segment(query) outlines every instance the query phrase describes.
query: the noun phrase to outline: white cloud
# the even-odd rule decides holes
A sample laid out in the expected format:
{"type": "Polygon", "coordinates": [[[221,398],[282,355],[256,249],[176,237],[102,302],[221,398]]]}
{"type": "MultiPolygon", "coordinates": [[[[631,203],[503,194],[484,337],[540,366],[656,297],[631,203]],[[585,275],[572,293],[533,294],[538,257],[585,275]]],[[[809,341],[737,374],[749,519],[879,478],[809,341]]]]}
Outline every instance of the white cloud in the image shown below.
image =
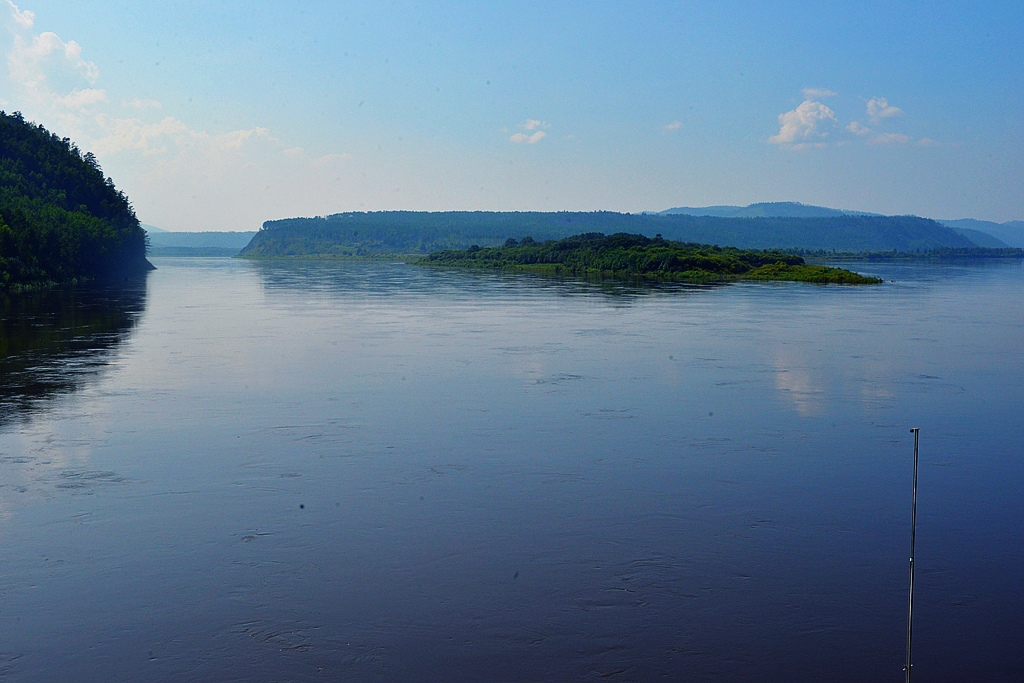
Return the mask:
{"type": "Polygon", "coordinates": [[[846,126],[846,130],[858,136],[863,136],[871,134],[873,131],[856,121],[852,121],[846,126]]]}
{"type": "Polygon", "coordinates": [[[149,123],[136,118],[118,118],[101,113],[91,121],[82,121],[89,129],[90,147],[101,156],[132,152],[147,156],[151,156],[165,154],[173,148],[185,147],[194,142],[197,134],[180,121],[169,115],[158,122],[149,123]]]}
{"type": "Polygon", "coordinates": [[[806,99],[818,99],[837,96],[837,92],[828,89],[818,88],[805,88],[801,91],[806,99]]]}
{"type": "Polygon", "coordinates": [[[873,136],[868,142],[868,144],[877,145],[906,144],[910,142],[910,137],[904,134],[898,133],[883,133],[873,136]]]}
{"type": "Polygon", "coordinates": [[[509,137],[509,141],[518,144],[536,144],[545,138],[547,134],[543,130],[538,130],[531,134],[521,133],[516,133],[509,137]]]}
{"type": "MultiPolygon", "coordinates": [[[[11,38],[5,42],[7,72],[0,72],[1,107],[20,110],[28,120],[39,122],[58,135],[72,138],[80,149],[95,152],[104,169],[131,198],[142,220],[179,229],[253,229],[269,217],[310,212],[327,213],[337,205],[339,192],[351,184],[352,174],[348,154],[311,155],[276,138],[264,127],[214,132],[198,130],[172,115],[159,115],[160,101],[120,94],[115,103],[99,83],[100,69],[85,58],[83,47],[73,40],[65,41],[52,32],[34,33],[35,15],[19,10],[10,0],[4,0],[11,13],[7,21],[11,38]]],[[[537,122],[529,138],[544,137],[543,122],[537,122]]]]}
{"type": "Polygon", "coordinates": [[[26,39],[22,34],[15,36],[14,46],[8,57],[10,75],[17,83],[29,87],[40,87],[56,71],[66,71],[85,79],[88,83],[93,83],[99,78],[99,69],[95,64],[82,58],[82,47],[73,40],[65,43],[53,32],[45,32],[26,39]]]}
{"type": "Polygon", "coordinates": [[[662,127],[662,129],[667,132],[672,132],[680,130],[682,127],[682,122],[676,120],[662,127]]]}
{"type": "Polygon", "coordinates": [[[348,161],[352,158],[352,155],[347,153],[340,154],[329,154],[311,159],[312,163],[318,167],[326,167],[335,166],[335,167],[348,161]]]}
{"type": "Polygon", "coordinates": [[[12,11],[12,17],[17,24],[25,28],[30,28],[33,26],[35,18],[35,14],[28,10],[21,11],[17,5],[10,0],[5,1],[12,11]]]}
{"type": "MultiPolygon", "coordinates": [[[[806,88],[802,91],[808,97],[796,109],[779,115],[780,131],[767,140],[772,144],[784,145],[793,150],[826,147],[824,139],[829,136],[831,129],[839,125],[834,111],[820,102],[809,98],[836,96],[835,92],[823,89],[806,88]]],[[[924,147],[935,143],[926,137],[917,143],[907,134],[895,132],[881,132],[874,128],[885,120],[902,115],[903,111],[889,103],[884,97],[873,97],[866,104],[867,119],[875,126],[871,127],[852,119],[844,128],[852,136],[843,136],[835,145],[850,145],[858,137],[867,145],[904,145],[913,143],[924,147]]]]}
{"type": "Polygon", "coordinates": [[[271,135],[269,130],[263,127],[256,128],[231,131],[220,135],[214,136],[209,136],[205,134],[198,134],[213,143],[211,146],[216,149],[240,149],[247,143],[256,139],[262,139],[272,141],[279,144],[281,142],[271,135]]]}
{"type": "Polygon", "coordinates": [[[797,151],[808,149],[823,149],[827,147],[827,144],[823,142],[806,142],[795,144],[790,146],[790,149],[797,151]]]}
{"type": "Polygon", "coordinates": [[[122,100],[122,107],[129,108],[140,110],[153,109],[161,109],[163,104],[156,100],[150,99],[145,99],[137,97],[128,100],[122,100]]]}
{"type": "Polygon", "coordinates": [[[780,130],[777,134],[769,138],[768,142],[772,144],[781,144],[798,145],[802,148],[828,135],[828,128],[837,125],[835,114],[828,106],[816,101],[806,100],[795,109],[779,115],[780,130]]]}
{"type": "Polygon", "coordinates": [[[107,94],[105,90],[88,88],[84,89],[78,89],[76,88],[66,96],[53,98],[54,103],[65,108],[75,110],[80,110],[107,101],[107,94]]]}
{"type": "MultiPolygon", "coordinates": [[[[192,129],[183,122],[172,116],[167,116],[157,122],[146,122],[137,118],[120,118],[101,113],[92,120],[87,136],[91,141],[90,148],[101,156],[133,154],[145,157],[161,156],[166,159],[186,154],[202,156],[208,162],[234,154],[244,148],[263,147],[265,152],[292,158],[309,158],[303,149],[298,147],[288,148],[267,129],[263,127],[235,130],[219,134],[213,134],[192,129]]],[[[334,157],[343,155],[328,155],[334,157]]]]}
{"type": "MultiPolygon", "coordinates": [[[[909,144],[913,141],[911,137],[905,134],[899,133],[879,133],[874,130],[863,125],[856,121],[852,121],[846,126],[846,130],[859,137],[866,138],[866,143],[870,145],[900,145],[909,144]]],[[[919,146],[926,147],[938,144],[930,138],[922,138],[913,144],[919,146]]]]}
{"type": "Polygon", "coordinates": [[[532,119],[528,119],[518,127],[525,131],[532,131],[532,133],[525,133],[521,132],[513,134],[508,138],[510,142],[518,144],[535,144],[544,139],[547,135],[544,129],[549,129],[550,125],[543,121],[532,119]]]}
{"type": "Polygon", "coordinates": [[[903,114],[902,110],[889,104],[885,98],[875,97],[868,101],[866,107],[867,116],[871,122],[877,124],[883,119],[894,117],[903,114]]]}

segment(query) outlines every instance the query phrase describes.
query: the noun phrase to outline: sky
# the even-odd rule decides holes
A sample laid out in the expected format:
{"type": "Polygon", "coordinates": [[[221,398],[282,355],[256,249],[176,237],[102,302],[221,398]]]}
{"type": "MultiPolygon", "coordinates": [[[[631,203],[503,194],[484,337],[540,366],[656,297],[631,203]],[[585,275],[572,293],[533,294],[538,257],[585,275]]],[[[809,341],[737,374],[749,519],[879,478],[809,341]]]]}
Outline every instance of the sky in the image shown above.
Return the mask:
{"type": "Polygon", "coordinates": [[[881,213],[1008,221],[1024,217],[1024,3],[1014,2],[682,2],[572,2],[250,1],[0,0],[0,109],[27,117],[95,154],[103,169],[130,198],[141,221],[168,230],[257,230],[265,220],[366,210],[608,210],[634,212],[675,207],[786,201],[881,213]]]}

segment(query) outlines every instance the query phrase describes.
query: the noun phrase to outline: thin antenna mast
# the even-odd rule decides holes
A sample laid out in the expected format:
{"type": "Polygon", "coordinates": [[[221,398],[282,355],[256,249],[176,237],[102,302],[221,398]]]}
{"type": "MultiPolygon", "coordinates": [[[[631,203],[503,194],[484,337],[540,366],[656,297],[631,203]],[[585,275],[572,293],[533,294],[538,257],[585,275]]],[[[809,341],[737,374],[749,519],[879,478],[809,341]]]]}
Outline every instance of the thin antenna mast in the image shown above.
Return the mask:
{"type": "Polygon", "coordinates": [[[912,497],[912,517],[911,540],[909,567],[909,596],[907,626],[907,643],[905,673],[905,683],[911,683],[911,647],[914,586],[914,564],[916,533],[916,508],[917,498],[918,462],[919,428],[913,428],[909,431],[914,434],[913,492],[912,497]]]}

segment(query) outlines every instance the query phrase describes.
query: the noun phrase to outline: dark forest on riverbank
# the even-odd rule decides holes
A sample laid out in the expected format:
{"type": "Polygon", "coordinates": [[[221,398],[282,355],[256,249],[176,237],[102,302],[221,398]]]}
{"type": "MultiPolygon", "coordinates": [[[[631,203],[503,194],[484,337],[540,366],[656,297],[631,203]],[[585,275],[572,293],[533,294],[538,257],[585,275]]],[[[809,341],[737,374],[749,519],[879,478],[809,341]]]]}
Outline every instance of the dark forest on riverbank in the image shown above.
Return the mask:
{"type": "Polygon", "coordinates": [[[128,199],[103,172],[93,154],[82,151],[67,138],[61,138],[24,119],[20,113],[8,114],[0,111],[0,290],[84,279],[117,279],[152,268],[146,260],[146,236],[128,199]]]}

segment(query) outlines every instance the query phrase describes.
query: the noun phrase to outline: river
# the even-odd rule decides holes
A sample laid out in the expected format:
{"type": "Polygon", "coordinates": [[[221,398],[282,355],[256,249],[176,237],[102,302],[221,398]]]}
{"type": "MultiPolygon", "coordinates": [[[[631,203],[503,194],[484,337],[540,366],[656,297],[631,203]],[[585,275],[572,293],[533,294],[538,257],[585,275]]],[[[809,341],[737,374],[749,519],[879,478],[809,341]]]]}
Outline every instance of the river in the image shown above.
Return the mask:
{"type": "Polygon", "coordinates": [[[850,268],[887,279],[880,287],[839,287],[787,283],[657,287],[428,270],[396,263],[286,262],[167,258],[140,285],[116,292],[86,288],[4,298],[0,408],[0,678],[6,681],[425,681],[536,680],[901,681],[905,647],[913,428],[921,428],[914,636],[915,681],[1020,681],[1024,670],[1024,273],[1019,262],[958,265],[859,263],[850,268]]]}

